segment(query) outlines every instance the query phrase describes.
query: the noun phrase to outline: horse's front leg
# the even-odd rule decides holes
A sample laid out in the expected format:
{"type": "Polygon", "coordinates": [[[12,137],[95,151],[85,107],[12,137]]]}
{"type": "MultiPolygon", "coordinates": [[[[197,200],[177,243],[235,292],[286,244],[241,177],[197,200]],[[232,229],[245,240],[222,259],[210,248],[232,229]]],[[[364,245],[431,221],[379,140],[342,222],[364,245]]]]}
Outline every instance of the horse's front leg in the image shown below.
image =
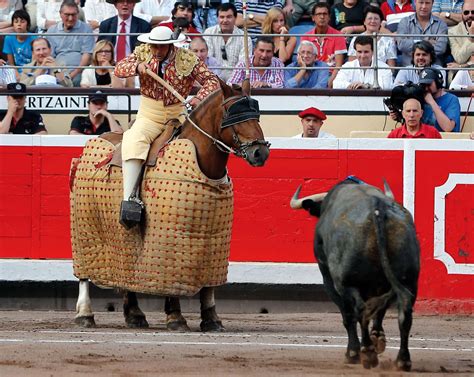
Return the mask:
{"type": "Polygon", "coordinates": [[[79,284],[79,293],[77,302],[76,306],[76,310],[75,323],[82,327],[88,328],[96,326],[91,306],[91,302],[89,294],[89,279],[80,279],[79,284]]]}
{"type": "Polygon", "coordinates": [[[148,328],[149,326],[145,315],[138,306],[138,302],[137,297],[135,292],[124,291],[124,298],[123,311],[126,323],[129,328],[148,328]]]}
{"type": "Polygon", "coordinates": [[[186,332],[190,331],[190,328],[188,327],[186,319],[182,316],[179,298],[177,297],[165,297],[165,305],[166,321],[166,325],[167,329],[171,331],[186,332]]]}
{"type": "Polygon", "coordinates": [[[225,331],[225,327],[223,325],[216,312],[216,309],[214,295],[214,287],[203,287],[200,292],[201,314],[201,318],[202,320],[200,325],[201,331],[206,332],[221,332],[225,331]]]}

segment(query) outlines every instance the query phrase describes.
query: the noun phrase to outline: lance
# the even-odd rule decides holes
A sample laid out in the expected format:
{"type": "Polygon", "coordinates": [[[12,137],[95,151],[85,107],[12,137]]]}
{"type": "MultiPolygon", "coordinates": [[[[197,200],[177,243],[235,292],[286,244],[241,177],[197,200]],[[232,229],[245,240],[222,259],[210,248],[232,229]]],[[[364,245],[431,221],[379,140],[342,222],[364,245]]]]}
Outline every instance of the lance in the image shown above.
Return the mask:
{"type": "Polygon", "coordinates": [[[248,20],[247,11],[247,0],[243,0],[242,6],[243,14],[244,38],[245,70],[245,80],[249,80],[250,82],[250,64],[249,60],[248,39],[248,28],[247,24],[248,20]]]}

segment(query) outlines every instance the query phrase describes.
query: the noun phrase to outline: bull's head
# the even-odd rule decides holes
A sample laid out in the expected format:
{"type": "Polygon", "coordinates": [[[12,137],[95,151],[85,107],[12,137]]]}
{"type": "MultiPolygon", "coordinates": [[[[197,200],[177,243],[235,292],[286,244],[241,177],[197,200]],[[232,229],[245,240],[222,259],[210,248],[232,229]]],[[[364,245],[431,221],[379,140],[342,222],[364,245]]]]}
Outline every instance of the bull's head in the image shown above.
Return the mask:
{"type": "Polygon", "coordinates": [[[308,211],[313,216],[320,217],[321,210],[321,206],[322,202],[328,193],[326,192],[312,195],[301,198],[298,198],[302,187],[301,184],[297,189],[290,202],[290,207],[293,209],[304,209],[308,211]]]}

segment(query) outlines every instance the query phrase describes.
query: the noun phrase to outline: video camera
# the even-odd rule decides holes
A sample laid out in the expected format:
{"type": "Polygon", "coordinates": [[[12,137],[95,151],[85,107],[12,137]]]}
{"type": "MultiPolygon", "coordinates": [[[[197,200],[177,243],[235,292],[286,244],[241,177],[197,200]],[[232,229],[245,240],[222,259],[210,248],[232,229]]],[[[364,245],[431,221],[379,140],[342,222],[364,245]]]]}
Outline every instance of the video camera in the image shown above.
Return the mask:
{"type": "Polygon", "coordinates": [[[403,103],[408,99],[412,98],[417,99],[420,103],[422,107],[425,103],[424,97],[426,90],[424,86],[425,85],[415,84],[409,80],[405,85],[396,86],[392,90],[390,98],[385,98],[383,101],[384,103],[390,111],[395,113],[397,122],[403,123],[402,111],[403,107],[403,103]]]}

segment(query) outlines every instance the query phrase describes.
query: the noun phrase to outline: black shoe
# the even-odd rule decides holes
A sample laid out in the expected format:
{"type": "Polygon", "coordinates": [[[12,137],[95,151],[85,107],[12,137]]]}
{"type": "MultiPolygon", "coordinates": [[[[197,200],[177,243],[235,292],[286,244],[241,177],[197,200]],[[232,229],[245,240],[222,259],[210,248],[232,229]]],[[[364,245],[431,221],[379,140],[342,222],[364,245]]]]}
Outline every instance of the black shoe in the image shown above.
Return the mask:
{"type": "Polygon", "coordinates": [[[119,222],[123,226],[128,230],[137,225],[141,223],[144,216],[144,206],[143,202],[139,199],[135,197],[128,199],[121,202],[119,222]]]}

